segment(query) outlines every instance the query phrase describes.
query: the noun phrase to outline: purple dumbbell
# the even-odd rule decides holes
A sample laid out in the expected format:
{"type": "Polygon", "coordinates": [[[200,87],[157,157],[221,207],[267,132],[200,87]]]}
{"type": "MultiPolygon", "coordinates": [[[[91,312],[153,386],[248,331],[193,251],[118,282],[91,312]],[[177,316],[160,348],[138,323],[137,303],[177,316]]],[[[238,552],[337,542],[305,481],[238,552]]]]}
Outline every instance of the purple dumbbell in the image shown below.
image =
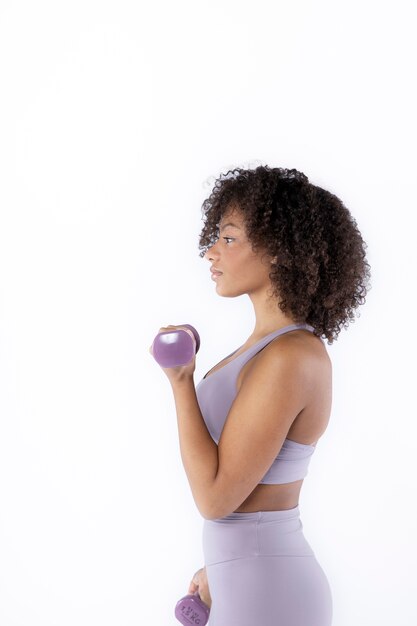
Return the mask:
{"type": "Polygon", "coordinates": [[[197,590],[194,594],[189,594],[180,599],[175,606],[175,616],[183,625],[187,626],[191,624],[201,626],[205,626],[209,618],[210,609],[201,599],[197,590]]]}
{"type": "Polygon", "coordinates": [[[166,368],[184,365],[190,362],[199,349],[200,345],[200,338],[196,329],[189,324],[182,324],[190,329],[194,335],[196,343],[195,353],[194,350],[194,345],[191,337],[186,331],[181,329],[170,331],[165,331],[158,333],[153,342],[152,347],[152,352],[155,359],[161,366],[166,368]]]}

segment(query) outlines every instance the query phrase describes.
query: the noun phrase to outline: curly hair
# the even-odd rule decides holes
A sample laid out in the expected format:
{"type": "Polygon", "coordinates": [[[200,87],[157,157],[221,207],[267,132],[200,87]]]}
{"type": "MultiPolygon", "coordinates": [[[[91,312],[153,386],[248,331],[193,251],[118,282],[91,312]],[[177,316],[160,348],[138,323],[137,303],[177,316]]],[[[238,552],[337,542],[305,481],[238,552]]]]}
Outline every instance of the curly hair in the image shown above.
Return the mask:
{"type": "Polygon", "coordinates": [[[269,275],[272,287],[272,296],[277,297],[279,308],[284,312],[288,312],[296,322],[308,323],[314,327],[314,334],[325,337],[330,345],[337,338],[342,326],[347,327],[347,320],[354,321],[353,310],[365,302],[365,297],[370,287],[370,268],[365,255],[366,244],[362,237],[355,220],[339,198],[328,191],[310,183],[306,175],[294,169],[274,168],[262,165],[253,169],[236,168],[218,177],[208,198],[203,202],[202,209],[204,225],[199,236],[200,257],[204,256],[208,249],[218,240],[220,220],[229,209],[235,208],[242,212],[247,237],[255,254],[259,249],[276,258],[269,275]]]}

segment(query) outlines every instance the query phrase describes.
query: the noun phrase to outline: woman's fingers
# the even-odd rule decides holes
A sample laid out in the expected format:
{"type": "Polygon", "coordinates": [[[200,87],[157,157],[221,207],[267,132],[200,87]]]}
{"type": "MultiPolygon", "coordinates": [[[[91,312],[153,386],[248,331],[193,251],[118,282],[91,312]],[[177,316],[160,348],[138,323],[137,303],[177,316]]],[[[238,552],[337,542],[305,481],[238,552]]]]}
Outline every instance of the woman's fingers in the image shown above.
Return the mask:
{"type": "Polygon", "coordinates": [[[189,593],[194,594],[197,590],[200,597],[203,602],[210,608],[212,602],[208,585],[207,577],[205,567],[197,571],[194,575],[189,587],[189,593]]]}

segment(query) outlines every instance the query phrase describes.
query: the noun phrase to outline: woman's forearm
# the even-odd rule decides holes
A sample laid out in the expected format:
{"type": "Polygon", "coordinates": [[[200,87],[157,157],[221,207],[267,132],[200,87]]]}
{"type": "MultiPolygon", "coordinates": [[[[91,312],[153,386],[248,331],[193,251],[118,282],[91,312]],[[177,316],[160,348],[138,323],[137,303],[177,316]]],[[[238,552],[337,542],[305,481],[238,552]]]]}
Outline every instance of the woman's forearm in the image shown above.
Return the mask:
{"type": "Polygon", "coordinates": [[[214,505],[214,493],[213,489],[216,475],[218,470],[218,447],[208,431],[199,407],[193,377],[188,377],[172,384],[175,402],[179,435],[180,449],[182,460],[196,505],[203,517],[210,519],[214,505]]]}

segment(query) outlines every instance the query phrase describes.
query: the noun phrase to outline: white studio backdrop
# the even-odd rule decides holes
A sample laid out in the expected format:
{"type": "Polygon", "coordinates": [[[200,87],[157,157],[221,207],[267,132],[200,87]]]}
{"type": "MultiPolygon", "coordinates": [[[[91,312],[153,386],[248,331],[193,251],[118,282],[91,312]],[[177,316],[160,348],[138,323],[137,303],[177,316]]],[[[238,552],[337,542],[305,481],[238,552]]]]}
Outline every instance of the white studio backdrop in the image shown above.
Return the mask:
{"type": "Polygon", "coordinates": [[[174,604],[187,593],[192,574],[204,564],[201,541],[202,519],[193,500],[180,455],[175,409],[170,383],[147,350],[161,325],[191,323],[202,336],[194,383],[217,362],[246,341],[255,324],[249,298],[227,299],[217,295],[207,261],[199,257],[198,236],[202,226],[201,204],[209,194],[214,178],[231,167],[265,165],[300,169],[314,183],[338,195],[353,214],[368,246],[372,288],[356,319],[327,350],[333,362],[333,408],[329,427],[320,441],[301,492],[300,507],[305,534],[328,577],[334,597],[334,626],[407,626],[417,622],[415,575],[417,560],[415,373],[415,184],[416,102],[412,79],[416,51],[411,2],[250,2],[243,0],[158,2],[96,1],[0,1],[0,626],[132,626],[142,624],[175,625],[174,604]]]}

